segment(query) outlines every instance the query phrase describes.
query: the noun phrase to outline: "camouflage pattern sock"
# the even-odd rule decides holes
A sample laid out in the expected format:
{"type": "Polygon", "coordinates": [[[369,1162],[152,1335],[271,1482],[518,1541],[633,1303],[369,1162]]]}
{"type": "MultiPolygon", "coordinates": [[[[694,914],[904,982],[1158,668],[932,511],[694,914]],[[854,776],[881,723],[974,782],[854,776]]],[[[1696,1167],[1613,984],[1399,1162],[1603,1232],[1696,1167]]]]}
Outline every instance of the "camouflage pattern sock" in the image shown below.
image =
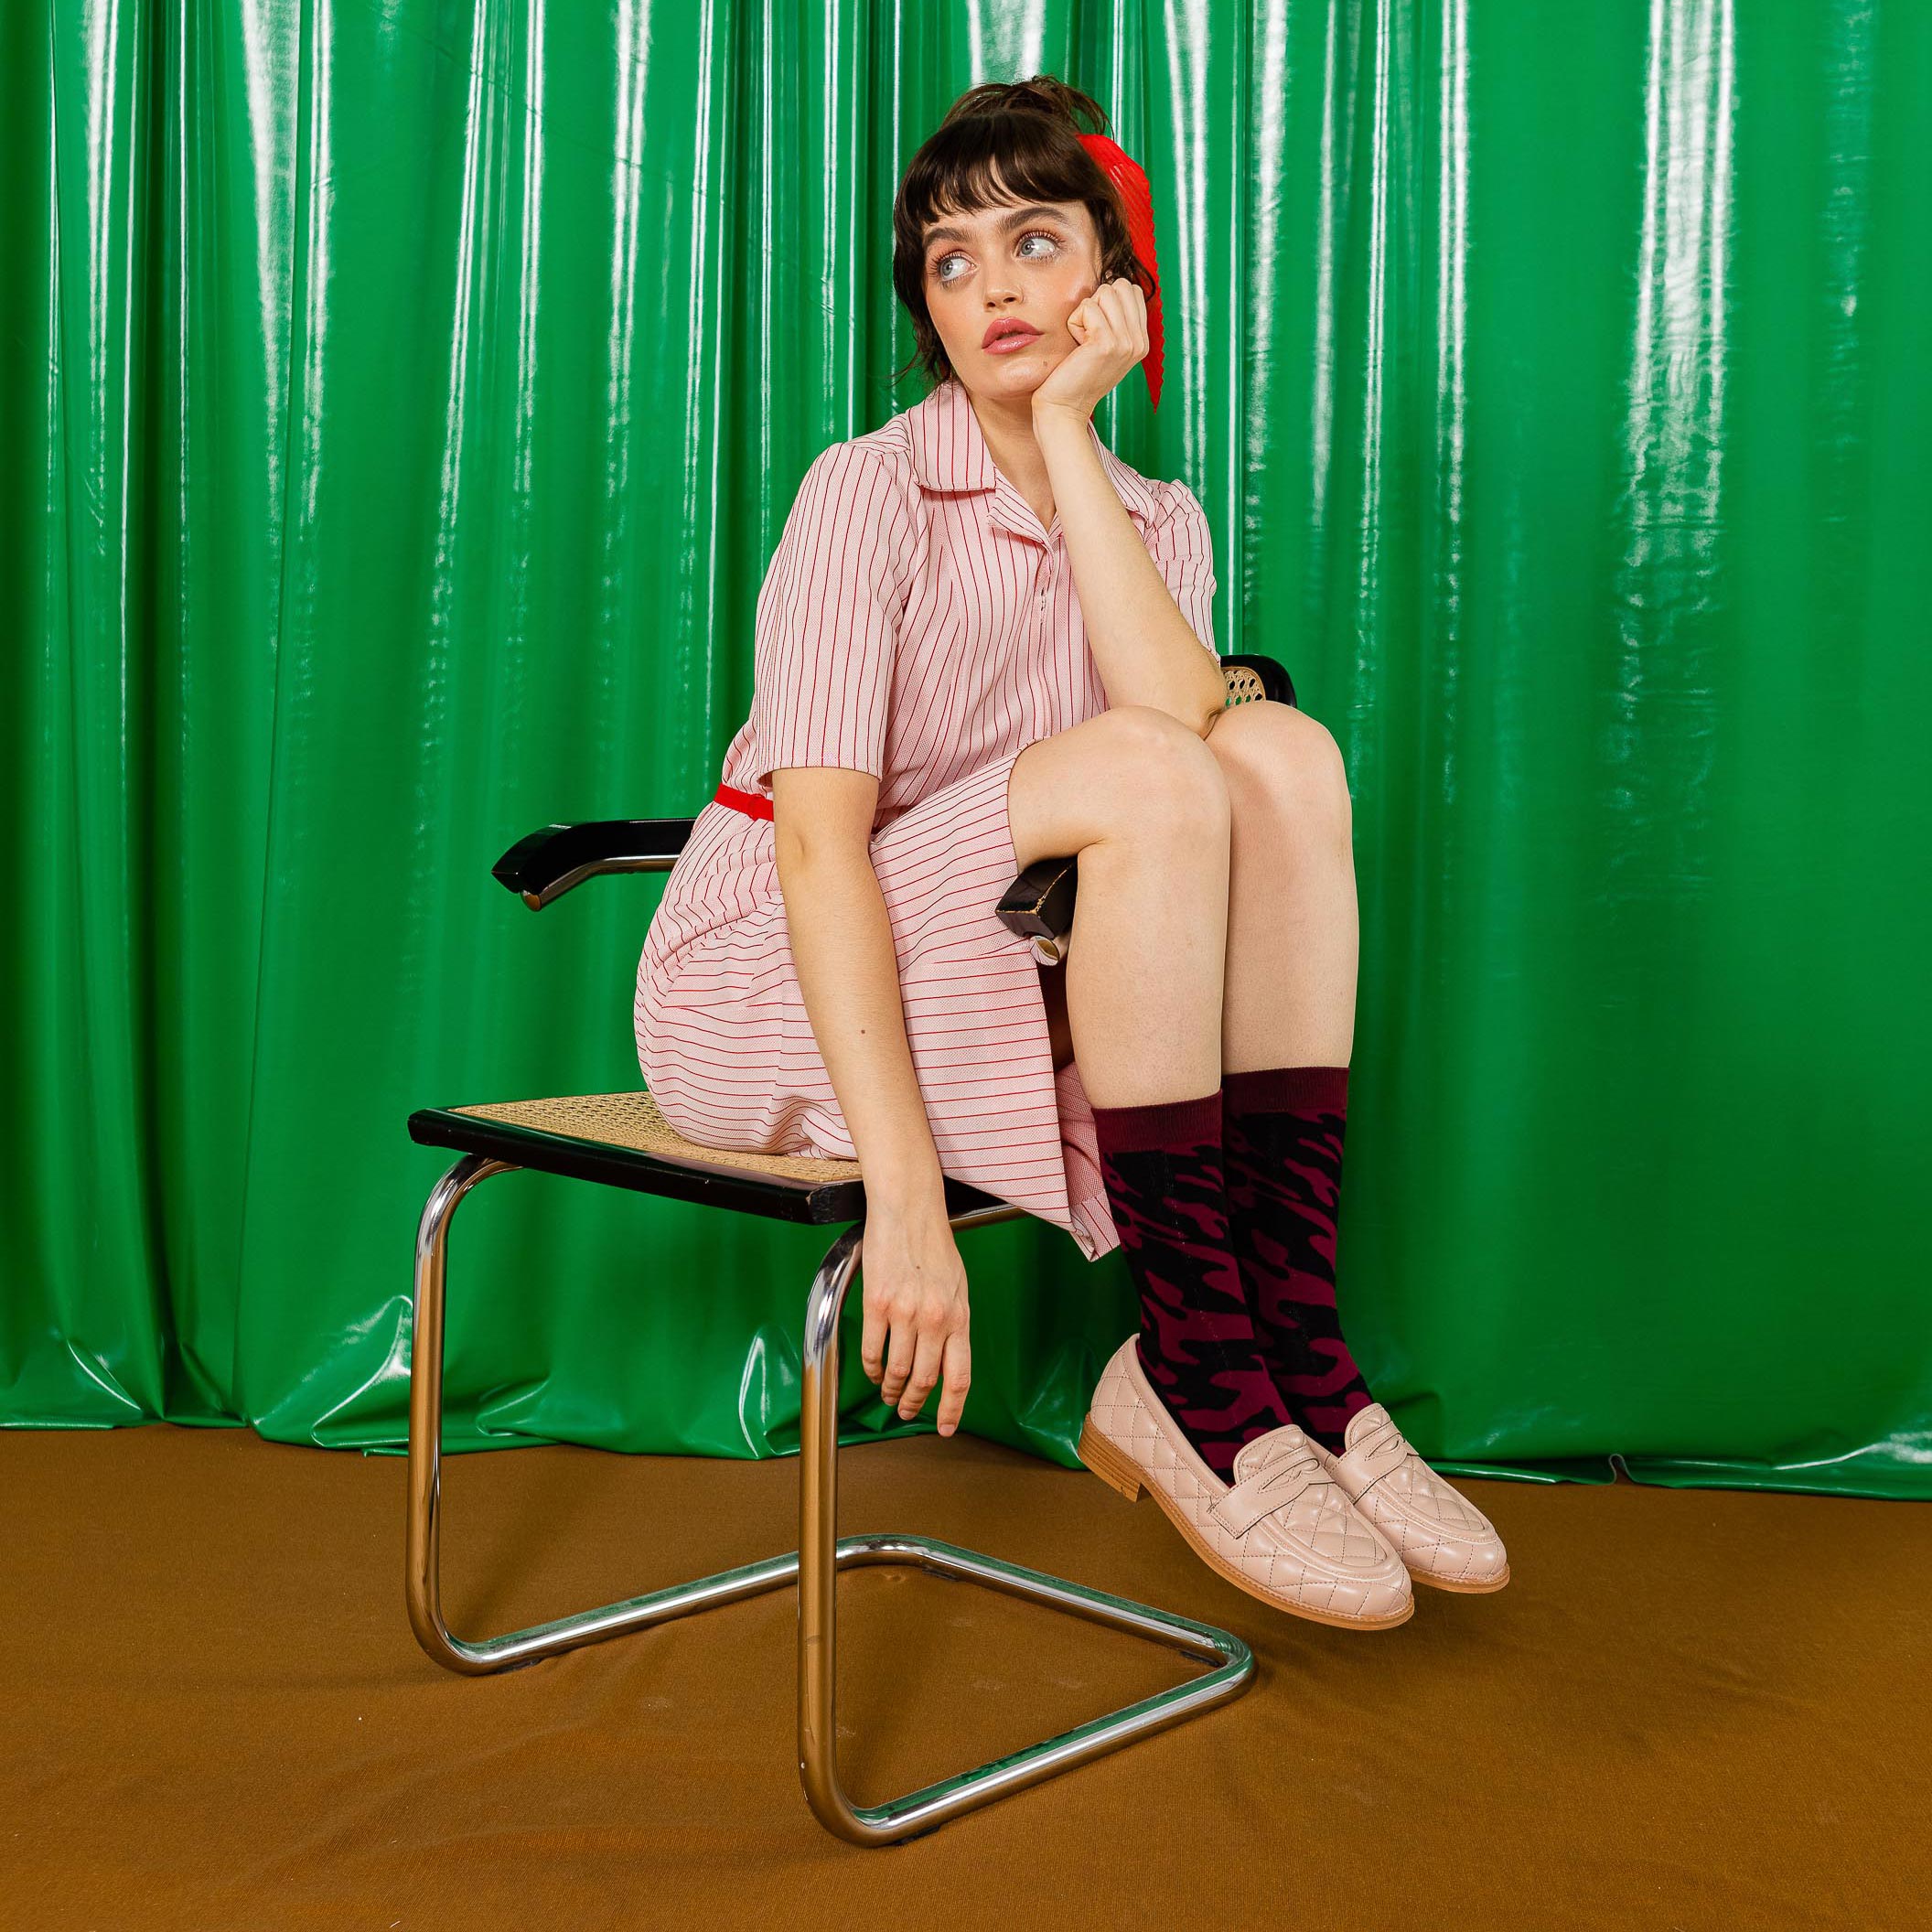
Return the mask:
{"type": "Polygon", "coordinates": [[[1093,1110],[1107,1197],[1142,1304],[1138,1354],[1143,1373],[1192,1445],[1218,1476],[1229,1476],[1236,1453],[1245,1443],[1291,1419],[1260,1352],[1256,1326],[1229,1245],[1221,1141],[1221,1095],[1218,1089],[1194,1100],[1093,1110]]]}
{"type": "Polygon", "coordinates": [[[1336,1246],[1347,1109],[1347,1068],[1296,1067],[1228,1073],[1223,1075],[1225,1154],[1230,1240],[1255,1318],[1263,1355],[1296,1422],[1331,1452],[1340,1454],[1347,1421],[1374,1400],[1342,1335],[1336,1288],[1336,1246]]]}

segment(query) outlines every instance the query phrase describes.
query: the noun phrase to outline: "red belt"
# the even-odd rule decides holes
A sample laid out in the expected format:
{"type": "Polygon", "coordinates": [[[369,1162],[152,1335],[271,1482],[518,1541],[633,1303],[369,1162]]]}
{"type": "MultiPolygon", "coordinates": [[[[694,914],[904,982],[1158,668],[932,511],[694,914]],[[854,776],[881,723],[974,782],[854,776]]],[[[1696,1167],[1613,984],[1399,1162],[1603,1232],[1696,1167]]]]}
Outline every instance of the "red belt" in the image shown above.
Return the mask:
{"type": "Polygon", "coordinates": [[[722,803],[752,817],[770,821],[775,817],[771,800],[757,794],[737,789],[721,782],[714,794],[714,801],[722,803]]]}

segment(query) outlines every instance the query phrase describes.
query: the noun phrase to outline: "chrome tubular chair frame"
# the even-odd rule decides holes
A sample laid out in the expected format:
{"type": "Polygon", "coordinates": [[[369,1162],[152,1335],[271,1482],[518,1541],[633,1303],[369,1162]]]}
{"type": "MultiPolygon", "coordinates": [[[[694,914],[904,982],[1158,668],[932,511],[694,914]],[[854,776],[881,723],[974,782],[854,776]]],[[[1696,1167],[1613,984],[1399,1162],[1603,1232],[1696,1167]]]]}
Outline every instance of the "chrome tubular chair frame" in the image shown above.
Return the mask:
{"type": "MultiPolygon", "coordinates": [[[[512,1163],[473,1153],[458,1160],[432,1188],[416,1240],[408,1461],[407,1601],[412,1627],[429,1656],[451,1670],[473,1676],[499,1671],[798,1582],[798,1745],[801,1782],[810,1809],[826,1829],[857,1845],[894,1843],[1239,1696],[1254,1677],[1250,1648],[1229,1632],[919,1535],[878,1533],[839,1538],[835,1533],[840,1312],[861,1258],[863,1221],[838,1234],[816,1272],[807,1302],[803,1347],[799,1551],[492,1638],[468,1641],[453,1635],[442,1613],[439,1572],[439,1475],[448,1229],[456,1206],[480,1179],[516,1169],[512,1163]],[[909,1563],[943,1577],[981,1584],[1171,1647],[1214,1668],[1200,1677],[1000,1759],[876,1806],[854,1806],[841,1787],[836,1761],[835,1578],[841,1568],[909,1563]]],[[[987,1224],[1025,1211],[1004,1204],[954,1215],[955,1228],[987,1224]]]]}

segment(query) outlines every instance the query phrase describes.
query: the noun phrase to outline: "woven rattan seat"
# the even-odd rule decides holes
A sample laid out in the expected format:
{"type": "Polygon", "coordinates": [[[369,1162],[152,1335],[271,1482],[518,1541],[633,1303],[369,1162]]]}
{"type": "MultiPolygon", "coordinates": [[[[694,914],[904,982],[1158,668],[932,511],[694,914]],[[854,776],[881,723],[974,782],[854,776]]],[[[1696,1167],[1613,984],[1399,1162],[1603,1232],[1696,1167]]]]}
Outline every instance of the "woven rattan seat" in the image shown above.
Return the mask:
{"type": "MultiPolygon", "coordinates": [[[[864,1196],[858,1162],[720,1149],[692,1141],[671,1129],[648,1089],[596,1095],[568,1096],[420,1110],[409,1117],[409,1132],[415,1142],[491,1156],[522,1167],[622,1186],[639,1191],[747,1211],[771,1218],[822,1225],[864,1219],[864,1196]]],[[[952,1214],[993,1204],[982,1192],[949,1178],[946,1204],[952,1214]]]]}

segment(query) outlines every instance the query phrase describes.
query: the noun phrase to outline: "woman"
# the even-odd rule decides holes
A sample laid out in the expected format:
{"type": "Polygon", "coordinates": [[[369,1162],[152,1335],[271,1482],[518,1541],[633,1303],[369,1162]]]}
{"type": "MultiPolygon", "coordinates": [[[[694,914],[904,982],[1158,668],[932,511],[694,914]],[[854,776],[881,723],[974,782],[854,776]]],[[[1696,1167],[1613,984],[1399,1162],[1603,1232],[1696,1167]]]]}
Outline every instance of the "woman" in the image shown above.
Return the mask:
{"type": "Polygon", "coordinates": [[[971,1378],[967,1280],[942,1201],[947,1173],[1065,1228],[1090,1259],[1122,1245],[1141,1296],[1141,1323],[1104,1369],[1079,1444],[1083,1460],[1130,1498],[1148,1487],[1203,1561],[1264,1602],[1348,1628],[1389,1628],[1411,1614],[1411,1577],[1480,1591],[1508,1581],[1501,1542],[1485,1519],[1418,1458],[1361,1380],[1335,1315],[1334,1242],[1357,971],[1357,917],[1346,772],[1331,735],[1299,710],[1263,700],[1229,710],[1210,621],[1215,582],[1207,518],[1186,485],[1143,478],[1099,441],[1091,411],[1150,352],[1151,215],[1139,260],[1114,175],[1135,177],[1089,98],[1046,77],[971,90],[912,160],[895,202],[895,275],[933,392],[879,428],[823,451],[807,471],[757,601],[754,704],[666,887],[639,964],[635,1022],[644,1079],[672,1126],[709,1145],[858,1159],[866,1178],[863,1365],[906,1419],[939,1390],[939,1433],[954,1432],[971,1378]],[[993,911],[1014,873],[1041,857],[1079,855],[1078,912],[1065,968],[1043,966],[993,911]]]}

